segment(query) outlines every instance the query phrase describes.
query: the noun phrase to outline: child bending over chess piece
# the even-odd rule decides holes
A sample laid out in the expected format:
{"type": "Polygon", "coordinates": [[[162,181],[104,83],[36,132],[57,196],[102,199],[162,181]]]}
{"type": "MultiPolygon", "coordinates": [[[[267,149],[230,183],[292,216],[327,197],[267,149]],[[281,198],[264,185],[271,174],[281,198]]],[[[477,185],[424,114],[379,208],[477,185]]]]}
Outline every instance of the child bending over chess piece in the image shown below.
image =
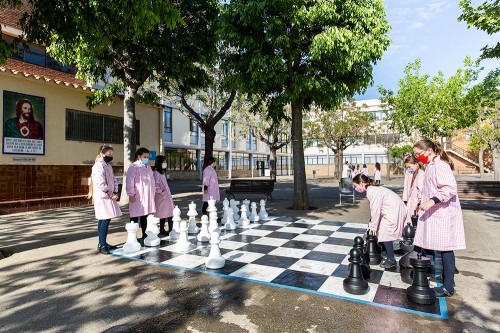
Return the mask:
{"type": "Polygon", "coordinates": [[[457,194],[457,186],[453,171],[453,163],[439,144],[425,139],[415,143],[413,147],[414,156],[422,163],[427,165],[425,174],[420,207],[420,214],[415,237],[414,244],[422,248],[435,250],[439,251],[442,257],[443,269],[443,286],[434,289],[437,297],[453,295],[455,286],[454,277],[456,267],[454,250],[466,249],[464,230],[464,225],[461,207],[457,194]]]}
{"type": "Polygon", "coordinates": [[[154,216],[160,219],[160,235],[164,236],[168,236],[173,227],[173,220],[172,222],[173,211],[175,207],[170,189],[169,188],[165,174],[165,171],[167,167],[166,158],[162,155],[157,155],[155,162],[154,171],[153,173],[155,181],[158,185],[158,188],[154,198],[156,209],[154,216]],[[165,230],[165,222],[168,221],[168,227],[169,231],[165,230]]]}
{"type": "Polygon", "coordinates": [[[396,262],[394,252],[393,241],[396,241],[402,234],[407,212],[406,206],[398,195],[394,192],[385,187],[375,185],[375,181],[362,174],[359,174],[353,178],[353,184],[357,192],[361,193],[365,192],[370,204],[371,218],[369,223],[368,232],[372,235],[376,235],[379,242],[382,242],[386,250],[387,255],[387,259],[380,264],[380,267],[387,269],[392,269],[396,268],[396,262]]]}

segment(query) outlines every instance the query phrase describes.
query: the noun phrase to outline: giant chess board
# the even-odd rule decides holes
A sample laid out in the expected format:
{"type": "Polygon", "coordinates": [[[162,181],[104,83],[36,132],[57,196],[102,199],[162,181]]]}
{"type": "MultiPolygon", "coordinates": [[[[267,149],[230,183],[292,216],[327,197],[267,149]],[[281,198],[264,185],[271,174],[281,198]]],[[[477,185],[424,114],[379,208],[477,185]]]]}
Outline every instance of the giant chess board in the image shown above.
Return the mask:
{"type": "Polygon", "coordinates": [[[371,266],[372,272],[368,281],[370,289],[366,295],[351,295],[343,290],[343,279],[347,277],[348,269],[348,254],[352,247],[354,237],[363,235],[366,229],[366,224],[284,217],[271,217],[260,222],[252,223],[248,229],[238,228],[232,231],[221,230],[220,252],[226,260],[224,268],[214,270],[205,268],[205,261],[210,251],[210,243],[199,243],[194,235],[189,237],[193,249],[186,253],[176,252],[174,242],[163,240],[159,247],[143,247],[136,253],[124,253],[122,249],[113,250],[114,256],[180,269],[190,270],[219,276],[303,291],[417,314],[439,318],[447,319],[447,308],[445,298],[436,299],[434,304],[425,306],[412,303],[406,298],[406,289],[409,285],[402,282],[399,273],[384,270],[377,265],[371,266]]]}

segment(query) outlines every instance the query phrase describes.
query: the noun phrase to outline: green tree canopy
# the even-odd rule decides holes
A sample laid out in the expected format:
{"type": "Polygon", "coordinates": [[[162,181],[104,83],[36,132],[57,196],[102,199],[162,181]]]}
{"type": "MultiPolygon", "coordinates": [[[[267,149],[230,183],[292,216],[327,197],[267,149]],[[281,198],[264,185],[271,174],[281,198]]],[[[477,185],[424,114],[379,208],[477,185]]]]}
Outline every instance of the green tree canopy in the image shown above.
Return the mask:
{"type": "Polygon", "coordinates": [[[294,188],[293,209],[307,209],[309,205],[305,171],[302,131],[302,114],[313,103],[319,107],[332,108],[339,105],[340,101],[364,90],[372,81],[372,67],[391,43],[387,35],[390,29],[386,16],[382,0],[233,0],[225,4],[222,16],[222,30],[225,42],[231,52],[225,65],[235,70],[240,74],[234,78],[238,85],[244,92],[261,96],[270,96],[267,105],[272,112],[282,112],[280,106],[291,104],[291,124],[294,172],[294,188]]]}

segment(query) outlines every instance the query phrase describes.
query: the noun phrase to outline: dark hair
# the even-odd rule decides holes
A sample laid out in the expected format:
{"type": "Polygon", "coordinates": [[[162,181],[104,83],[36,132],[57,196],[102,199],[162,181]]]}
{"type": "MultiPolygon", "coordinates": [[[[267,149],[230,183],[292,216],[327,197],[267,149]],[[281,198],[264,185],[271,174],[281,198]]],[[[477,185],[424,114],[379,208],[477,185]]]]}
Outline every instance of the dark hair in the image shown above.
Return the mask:
{"type": "Polygon", "coordinates": [[[208,166],[216,161],[216,159],[212,156],[211,156],[207,158],[205,163],[207,163],[203,166],[203,170],[204,169],[208,166]]]}
{"type": "Polygon", "coordinates": [[[375,164],[375,168],[380,171],[381,170],[381,166],[379,162],[376,162],[375,164]]]}
{"type": "Polygon", "coordinates": [[[26,103],[28,103],[30,106],[31,110],[29,118],[30,121],[34,121],[34,109],[32,103],[27,99],[20,99],[16,104],[16,117],[19,119],[21,117],[22,111],[22,105],[26,103]]]}
{"type": "MultiPolygon", "coordinates": [[[[424,167],[422,163],[416,158],[412,155],[410,155],[404,158],[404,164],[409,163],[413,164],[417,164],[419,167],[419,169],[424,169],[424,167]]],[[[417,171],[413,173],[412,179],[411,181],[410,188],[412,188],[417,175],[419,171],[418,169],[417,171]]]]}
{"type": "Polygon", "coordinates": [[[432,149],[436,155],[440,156],[441,160],[442,160],[450,165],[451,170],[454,170],[454,164],[453,162],[448,156],[440,144],[427,139],[423,139],[418,141],[413,145],[414,148],[418,148],[423,150],[432,149]]]}
{"type": "Polygon", "coordinates": [[[375,185],[375,181],[372,179],[363,174],[357,174],[353,179],[353,184],[360,185],[358,184],[364,183],[366,184],[366,188],[368,188],[370,186],[375,185]]]}
{"type": "Polygon", "coordinates": [[[167,160],[166,159],[165,156],[161,155],[157,155],[157,156],[155,160],[155,164],[153,168],[154,171],[158,171],[161,174],[163,174],[165,171],[162,167],[163,162],[167,160]]]}
{"type": "Polygon", "coordinates": [[[146,153],[150,154],[149,153],[149,150],[146,148],[142,147],[138,149],[135,154],[135,159],[137,160],[138,157],[146,153]]]}
{"type": "Polygon", "coordinates": [[[368,166],[365,164],[363,164],[363,168],[366,168],[368,166]]]}

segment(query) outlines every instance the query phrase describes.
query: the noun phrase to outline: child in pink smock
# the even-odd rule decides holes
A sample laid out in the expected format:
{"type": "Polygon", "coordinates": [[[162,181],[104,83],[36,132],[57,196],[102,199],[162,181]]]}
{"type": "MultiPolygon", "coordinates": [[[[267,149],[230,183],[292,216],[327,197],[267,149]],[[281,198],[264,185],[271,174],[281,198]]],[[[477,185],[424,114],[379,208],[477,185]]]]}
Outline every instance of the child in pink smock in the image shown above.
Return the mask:
{"type": "Polygon", "coordinates": [[[220,201],[220,192],[218,182],[217,174],[214,167],[217,160],[213,157],[209,157],[206,162],[207,164],[203,171],[203,201],[202,214],[207,216],[208,201],[212,196],[214,200],[220,201]]]}
{"type": "Polygon", "coordinates": [[[449,158],[440,145],[430,140],[420,140],[413,145],[414,156],[422,163],[427,165],[424,180],[419,220],[414,241],[415,245],[427,249],[437,250],[441,254],[443,266],[443,286],[434,288],[437,297],[453,296],[455,284],[454,277],[456,267],[454,250],[466,249],[463,217],[460,203],[457,194],[457,186],[453,171],[453,163],[449,158]]]}
{"type": "Polygon", "coordinates": [[[96,218],[98,221],[98,236],[99,240],[98,247],[98,253],[109,254],[111,250],[117,247],[109,245],[106,241],[109,224],[111,219],[122,215],[120,208],[117,202],[118,196],[118,184],[113,172],[112,166],[109,164],[113,158],[113,147],[104,145],[99,148],[95,163],[92,169],[91,180],[92,194],[96,218]]]}
{"type": "Polygon", "coordinates": [[[155,217],[160,218],[160,234],[163,235],[168,236],[173,227],[173,222],[172,220],[174,205],[173,199],[165,175],[165,171],[167,167],[165,156],[159,155],[156,158],[154,169],[154,176],[155,180],[158,185],[158,190],[155,195],[155,204],[156,208],[155,217]],[[165,222],[168,221],[168,231],[165,230],[165,222]]]}
{"type": "Polygon", "coordinates": [[[353,183],[356,191],[360,193],[365,192],[370,205],[371,217],[369,224],[368,232],[373,235],[377,236],[379,242],[382,242],[386,250],[387,259],[379,265],[386,269],[393,269],[397,266],[394,253],[393,242],[399,239],[402,233],[407,213],[406,207],[399,195],[385,187],[375,185],[374,181],[361,173],[353,178],[353,183]]]}
{"type": "Polygon", "coordinates": [[[129,208],[130,220],[136,223],[140,223],[142,234],[142,239],[146,238],[147,216],[156,212],[154,199],[157,186],[151,167],[148,165],[149,157],[149,150],[145,148],[139,148],[135,154],[136,160],[128,169],[126,177],[126,190],[129,197],[129,208]]]}
{"type": "Polygon", "coordinates": [[[411,223],[411,216],[416,213],[418,215],[419,206],[421,202],[422,193],[424,182],[425,172],[420,163],[414,156],[409,156],[404,159],[405,166],[407,170],[405,177],[405,181],[403,193],[403,201],[406,203],[408,212],[407,216],[406,221],[411,223]]]}

